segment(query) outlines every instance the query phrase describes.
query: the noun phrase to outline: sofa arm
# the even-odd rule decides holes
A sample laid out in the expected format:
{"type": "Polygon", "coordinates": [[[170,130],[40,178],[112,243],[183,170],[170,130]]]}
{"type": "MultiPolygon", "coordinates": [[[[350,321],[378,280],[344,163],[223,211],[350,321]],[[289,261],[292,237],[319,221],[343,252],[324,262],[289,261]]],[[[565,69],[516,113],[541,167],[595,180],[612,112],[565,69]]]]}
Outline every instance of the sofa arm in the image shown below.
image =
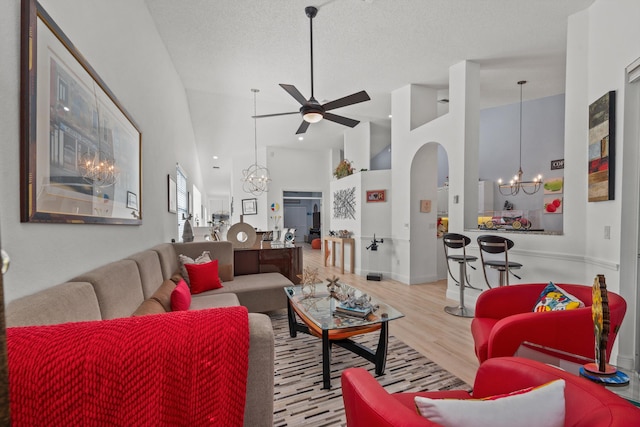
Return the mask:
{"type": "Polygon", "coordinates": [[[538,313],[536,312],[522,313],[505,318],[497,322],[491,331],[488,342],[487,358],[495,357],[513,356],[522,342],[526,341],[575,354],[594,358],[594,335],[590,307],[571,310],[538,313]]]}
{"type": "Polygon", "coordinates": [[[269,427],[273,426],[273,412],[274,404],[273,400],[274,386],[274,333],[270,319],[266,314],[249,313],[249,332],[250,336],[249,349],[249,362],[244,419],[244,426],[269,427]]]}

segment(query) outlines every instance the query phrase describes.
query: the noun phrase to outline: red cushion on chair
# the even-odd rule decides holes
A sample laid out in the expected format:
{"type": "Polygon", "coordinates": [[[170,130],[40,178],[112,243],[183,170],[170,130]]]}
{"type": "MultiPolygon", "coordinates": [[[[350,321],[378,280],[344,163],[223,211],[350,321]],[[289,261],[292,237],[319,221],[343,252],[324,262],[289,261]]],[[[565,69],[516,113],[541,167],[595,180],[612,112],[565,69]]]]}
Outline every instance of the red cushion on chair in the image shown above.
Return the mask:
{"type": "Polygon", "coordinates": [[[202,264],[185,264],[190,278],[191,288],[191,293],[196,294],[210,290],[221,288],[223,287],[218,274],[218,260],[214,260],[210,262],[202,264]]]}

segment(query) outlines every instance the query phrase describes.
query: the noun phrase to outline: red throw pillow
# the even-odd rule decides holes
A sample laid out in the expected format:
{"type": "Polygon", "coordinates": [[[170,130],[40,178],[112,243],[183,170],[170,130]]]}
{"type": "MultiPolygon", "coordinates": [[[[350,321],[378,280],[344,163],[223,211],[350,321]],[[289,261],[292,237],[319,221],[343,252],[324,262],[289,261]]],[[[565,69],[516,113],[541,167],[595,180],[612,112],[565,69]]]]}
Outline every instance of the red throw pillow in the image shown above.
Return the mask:
{"type": "Polygon", "coordinates": [[[172,311],[184,311],[188,310],[191,304],[191,294],[188,286],[184,280],[180,280],[174,289],[171,294],[171,307],[172,311]]]}
{"type": "Polygon", "coordinates": [[[218,260],[214,260],[210,262],[202,264],[186,264],[185,266],[187,269],[190,280],[192,294],[196,294],[210,290],[221,288],[223,287],[219,278],[218,271],[218,260]]]}

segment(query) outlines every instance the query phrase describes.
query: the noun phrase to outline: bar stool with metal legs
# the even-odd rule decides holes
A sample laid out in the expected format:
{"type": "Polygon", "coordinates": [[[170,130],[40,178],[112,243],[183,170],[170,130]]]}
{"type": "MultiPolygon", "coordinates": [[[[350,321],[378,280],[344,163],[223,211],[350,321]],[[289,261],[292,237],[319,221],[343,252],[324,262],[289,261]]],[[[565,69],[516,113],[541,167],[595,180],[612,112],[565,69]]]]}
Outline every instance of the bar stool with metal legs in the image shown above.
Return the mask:
{"type": "Polygon", "coordinates": [[[456,316],[465,317],[474,317],[474,310],[464,306],[464,291],[466,286],[472,287],[469,283],[467,276],[466,269],[467,263],[476,261],[477,257],[466,254],[466,247],[472,240],[468,237],[460,234],[452,233],[446,233],[443,237],[444,250],[447,261],[447,268],[451,277],[460,286],[460,300],[458,306],[448,306],[444,308],[445,312],[456,316]],[[456,261],[459,265],[459,281],[454,277],[449,267],[449,260],[456,261]],[[449,254],[449,249],[462,249],[462,254],[449,254]]]}
{"type": "Polygon", "coordinates": [[[509,261],[508,250],[514,246],[514,242],[504,237],[489,235],[482,235],[477,238],[483,267],[484,278],[488,287],[492,288],[488,280],[486,272],[486,266],[490,267],[499,271],[499,287],[509,285],[509,273],[520,279],[522,279],[511,270],[522,268],[522,264],[513,261],[509,261]],[[504,259],[485,259],[483,252],[491,254],[504,254],[504,259]]]}

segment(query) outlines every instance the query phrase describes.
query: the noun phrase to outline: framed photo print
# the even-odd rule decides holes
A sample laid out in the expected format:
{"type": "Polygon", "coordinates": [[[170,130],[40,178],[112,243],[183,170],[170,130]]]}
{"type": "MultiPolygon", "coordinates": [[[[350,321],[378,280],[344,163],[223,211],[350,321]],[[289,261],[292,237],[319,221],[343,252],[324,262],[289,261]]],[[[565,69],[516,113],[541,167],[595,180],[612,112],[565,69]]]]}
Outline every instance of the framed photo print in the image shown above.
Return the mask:
{"type": "Polygon", "coordinates": [[[22,0],[21,55],[21,126],[21,222],[121,224],[141,225],[141,217],[132,217],[130,209],[135,204],[139,211],[138,197],[142,197],[141,172],[141,133],[137,125],[106,84],[69,39],[36,0],[22,0]]]}
{"type": "Polygon", "coordinates": [[[170,175],[168,175],[168,211],[171,213],[177,213],[177,184],[174,178],[170,175]]]}
{"type": "Polygon", "coordinates": [[[132,192],[128,191],[127,194],[127,208],[131,209],[138,210],[138,199],[136,194],[132,192]]]}
{"type": "Polygon", "coordinates": [[[256,215],[257,213],[257,199],[253,198],[255,199],[243,199],[242,202],[242,214],[245,215],[256,215]]]}
{"type": "Polygon", "coordinates": [[[372,202],[385,202],[386,200],[386,190],[374,190],[370,191],[366,191],[366,199],[367,203],[372,202]]]}

